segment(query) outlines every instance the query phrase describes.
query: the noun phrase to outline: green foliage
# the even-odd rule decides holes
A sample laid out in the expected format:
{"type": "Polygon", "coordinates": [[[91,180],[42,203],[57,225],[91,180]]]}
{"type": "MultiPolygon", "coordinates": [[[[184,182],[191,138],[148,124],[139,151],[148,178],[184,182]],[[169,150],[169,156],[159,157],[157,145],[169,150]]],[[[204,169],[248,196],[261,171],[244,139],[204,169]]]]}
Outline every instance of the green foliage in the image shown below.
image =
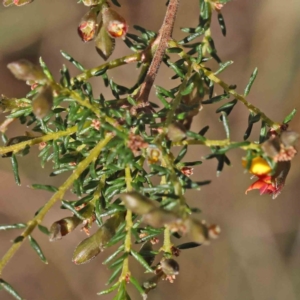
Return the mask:
{"type": "MultiPolygon", "coordinates": [[[[5,145],[0,149],[3,158],[10,157],[16,184],[20,184],[17,155],[27,155],[32,146],[39,145],[39,157],[42,168],[47,163],[53,163],[50,176],[69,175],[68,179],[59,187],[38,183],[32,184],[32,188],[47,191],[54,194],[27,224],[0,225],[0,230],[25,229],[0,263],[0,273],[26,237],[41,260],[48,263],[36,240],[31,235],[36,226],[53,241],[57,240],[70,233],[82,222],[86,233],[92,225],[100,227],[97,232],[80,243],[74,252],[73,261],[78,264],[87,262],[109,247],[119,243],[118,249],[103,262],[113,272],[107,282],[112,285],[98,295],[106,294],[116,291],[115,299],[130,299],[125,284],[131,282],[145,300],[150,291],[163,279],[173,281],[179,270],[178,265],[173,259],[183,250],[197,247],[218,236],[219,226],[200,223],[197,214],[201,209],[189,207],[184,196],[187,189],[199,190],[211,181],[191,177],[194,167],[206,168],[202,160],[214,159],[217,164],[217,175],[221,174],[225,166],[231,165],[228,155],[229,150],[239,148],[246,151],[245,166],[251,173],[255,162],[270,164],[273,183],[278,179],[275,174],[276,164],[280,159],[281,152],[294,147],[295,135],[284,140],[281,135],[295,114],[295,110],[283,120],[283,124],[275,123],[246,99],[257,75],[257,68],[252,74],[243,95],[237,93],[235,85],[228,85],[217,76],[234,62],[230,61],[223,63],[217,52],[210,28],[212,17],[216,14],[224,37],[226,33],[224,17],[220,12],[222,5],[230,1],[199,0],[199,21],[196,27],[181,28],[186,35],[180,42],[171,37],[179,0],[168,0],[166,19],[158,33],[146,29],[136,25],[129,27],[135,29],[136,33],[128,33],[128,23],[107,4],[121,5],[118,1],[82,0],[82,4],[88,6],[93,18],[82,21],[78,29],[80,36],[84,41],[95,39],[97,50],[103,59],[108,59],[114,48],[114,38],[122,37],[125,44],[133,53],[88,69],[66,52],[61,51],[62,56],[76,67],[80,73],[72,77],[67,67],[63,65],[60,71],[61,77],[57,82],[43,59],[38,67],[25,60],[14,62],[8,66],[16,77],[27,82],[33,89],[23,99],[2,97],[0,104],[1,111],[8,113],[7,120],[18,119],[25,128],[29,127],[32,132],[23,137],[2,138],[5,145]],[[210,125],[192,132],[191,124],[201,109],[205,110],[216,104],[220,107],[215,110],[224,128],[224,140],[209,140],[208,133],[210,125]],[[232,141],[230,135],[230,115],[240,102],[250,112],[243,141],[232,141]],[[130,63],[136,63],[140,73],[134,85],[127,87],[115,82],[110,74],[109,70],[130,63]],[[155,86],[157,100],[155,104],[147,98],[162,61],[173,72],[174,88],[166,89],[162,81],[155,86]],[[49,230],[41,224],[48,211],[57,201],[61,201],[61,209],[65,209],[66,217],[54,222],[49,230]],[[130,263],[133,259],[137,260],[147,272],[156,274],[143,284],[130,273],[130,263]],[[192,145],[201,145],[209,148],[212,153],[195,161],[184,161],[185,155],[192,145]],[[103,95],[95,96],[92,85],[87,80],[96,76],[113,95],[113,99],[105,99],[103,95]],[[281,149],[267,156],[264,145],[273,134],[278,137],[281,149]],[[257,142],[247,141],[251,134],[253,126],[261,120],[261,127],[257,142]],[[170,240],[186,234],[190,241],[175,247],[170,240]],[[78,197],[78,201],[69,201],[63,197],[69,189],[78,197]],[[205,63],[213,58],[216,63],[215,71],[210,70],[205,63]],[[163,235],[163,245],[159,250],[155,244],[163,235]],[[154,266],[153,261],[162,252],[163,258],[154,266]],[[215,88],[218,84],[224,91],[216,96],[215,88]],[[175,147],[181,147],[176,158],[173,152],[175,147]],[[118,25],[111,28],[111,21],[118,25]],[[166,272],[166,262],[170,263],[166,272]]],[[[280,178],[282,185],[275,189],[263,181],[267,192],[276,196],[283,186],[289,167],[285,166],[285,178],[280,178]]],[[[9,284],[1,279],[0,285],[17,299],[21,299],[9,284]]]]}

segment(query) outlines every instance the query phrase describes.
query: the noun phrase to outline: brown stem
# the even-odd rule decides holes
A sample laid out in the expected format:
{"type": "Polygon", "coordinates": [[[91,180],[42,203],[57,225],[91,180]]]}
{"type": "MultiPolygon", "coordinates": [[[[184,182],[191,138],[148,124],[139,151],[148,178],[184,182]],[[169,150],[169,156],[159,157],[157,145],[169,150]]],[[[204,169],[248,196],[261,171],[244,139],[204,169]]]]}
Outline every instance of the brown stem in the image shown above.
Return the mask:
{"type": "Polygon", "coordinates": [[[148,103],[149,94],[160,66],[166,49],[168,45],[168,40],[171,38],[176,16],[177,11],[179,4],[179,0],[170,0],[165,16],[163,23],[160,29],[157,37],[152,46],[157,49],[156,50],[144,81],[141,86],[137,99],[139,103],[148,103]]]}

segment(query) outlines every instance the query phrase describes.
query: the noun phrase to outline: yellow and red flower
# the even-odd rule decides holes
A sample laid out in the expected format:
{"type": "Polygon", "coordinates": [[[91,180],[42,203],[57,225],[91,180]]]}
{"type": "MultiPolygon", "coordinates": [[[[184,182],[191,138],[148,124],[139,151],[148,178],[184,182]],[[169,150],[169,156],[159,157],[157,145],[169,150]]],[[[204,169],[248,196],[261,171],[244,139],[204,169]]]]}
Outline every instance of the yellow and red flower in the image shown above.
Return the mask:
{"type": "MultiPolygon", "coordinates": [[[[265,159],[257,157],[252,160],[249,168],[249,172],[257,177],[259,179],[249,186],[245,193],[252,190],[257,189],[260,191],[260,195],[267,194],[271,194],[274,200],[280,193],[283,187],[290,168],[290,161],[284,161],[278,162],[274,173],[272,175],[272,169],[265,159]]],[[[243,159],[243,166],[246,167],[247,161],[243,159]]]]}

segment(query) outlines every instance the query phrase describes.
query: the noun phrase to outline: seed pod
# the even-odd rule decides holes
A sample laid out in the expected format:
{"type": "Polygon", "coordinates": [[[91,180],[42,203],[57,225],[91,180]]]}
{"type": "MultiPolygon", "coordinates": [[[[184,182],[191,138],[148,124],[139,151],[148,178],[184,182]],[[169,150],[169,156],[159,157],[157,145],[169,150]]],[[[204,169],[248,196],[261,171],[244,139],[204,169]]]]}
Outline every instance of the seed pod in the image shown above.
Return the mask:
{"type": "Polygon", "coordinates": [[[92,40],[94,38],[97,26],[97,11],[96,13],[95,9],[91,8],[82,18],[78,27],[78,33],[83,42],[87,42],[92,40]]]}
{"type": "Polygon", "coordinates": [[[91,6],[95,5],[100,4],[101,0],[82,0],[82,3],[86,6],[91,6]]]}
{"type": "Polygon", "coordinates": [[[179,142],[185,139],[186,137],[186,131],[185,127],[181,124],[176,122],[169,124],[167,136],[172,142],[179,142]]]}
{"type": "Polygon", "coordinates": [[[287,147],[294,146],[297,141],[299,138],[299,133],[292,131],[283,131],[280,137],[281,140],[285,147],[287,147]]]}
{"type": "Polygon", "coordinates": [[[189,237],[193,242],[201,244],[208,244],[209,234],[207,226],[198,221],[198,220],[188,218],[185,222],[187,233],[189,237]]]}
{"type": "Polygon", "coordinates": [[[151,266],[155,258],[155,254],[152,253],[153,249],[152,245],[150,241],[146,241],[142,246],[139,252],[139,253],[144,259],[148,264],[150,266],[151,266]]]}
{"type": "Polygon", "coordinates": [[[86,263],[97,256],[100,252],[104,250],[106,245],[114,235],[118,226],[119,226],[121,222],[124,218],[124,214],[122,213],[109,219],[98,229],[96,233],[81,242],[76,248],[73,254],[72,261],[76,264],[81,264],[86,263]]]}
{"type": "Polygon", "coordinates": [[[176,223],[180,222],[181,219],[174,213],[170,211],[165,210],[161,208],[156,208],[147,213],[144,214],[142,220],[146,224],[156,228],[158,228],[162,227],[166,225],[169,225],[173,227],[175,226],[176,228],[176,223]]]}
{"type": "Polygon", "coordinates": [[[21,60],[14,62],[8,64],[7,66],[8,68],[16,78],[21,80],[28,81],[32,81],[42,83],[46,81],[46,77],[41,68],[40,67],[33,64],[29,61],[25,59],[21,59],[21,60]]]}
{"type": "Polygon", "coordinates": [[[102,26],[102,21],[99,26],[100,27],[99,31],[95,40],[96,48],[97,51],[101,57],[105,60],[106,60],[110,57],[114,50],[115,46],[115,40],[107,33],[106,29],[102,26]]]}
{"type": "Polygon", "coordinates": [[[49,86],[43,86],[35,97],[32,102],[33,112],[37,118],[41,119],[45,117],[51,111],[53,103],[53,95],[52,88],[49,86]]]}
{"type": "Polygon", "coordinates": [[[134,213],[139,215],[143,215],[154,209],[156,206],[153,201],[139,193],[134,191],[135,192],[130,192],[122,194],[120,197],[127,209],[131,210],[134,213]]]}
{"type": "Polygon", "coordinates": [[[49,238],[50,242],[55,241],[60,239],[64,236],[73,231],[82,221],[78,217],[74,216],[70,217],[67,217],[53,223],[50,228],[50,234],[49,238]]]}
{"type": "Polygon", "coordinates": [[[178,275],[179,273],[179,264],[173,259],[163,259],[160,263],[163,273],[168,276],[178,275]]]}
{"type": "Polygon", "coordinates": [[[128,30],[128,26],[124,18],[121,16],[116,12],[110,8],[108,7],[104,7],[101,12],[103,21],[103,25],[106,30],[110,36],[114,38],[118,38],[119,37],[124,38],[128,30]]]}

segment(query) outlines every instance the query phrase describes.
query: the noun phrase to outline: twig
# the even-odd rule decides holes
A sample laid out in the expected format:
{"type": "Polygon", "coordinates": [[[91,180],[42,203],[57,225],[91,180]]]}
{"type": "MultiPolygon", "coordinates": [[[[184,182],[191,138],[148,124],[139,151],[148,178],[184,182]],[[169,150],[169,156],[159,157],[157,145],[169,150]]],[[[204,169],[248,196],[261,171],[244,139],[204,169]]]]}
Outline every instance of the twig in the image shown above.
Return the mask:
{"type": "Polygon", "coordinates": [[[60,131],[52,133],[50,133],[40,137],[34,138],[33,139],[9,146],[0,147],[0,155],[2,155],[11,152],[16,153],[24,149],[28,146],[32,146],[38,144],[42,142],[46,142],[51,140],[55,140],[61,137],[70,135],[76,132],[77,130],[77,126],[73,126],[64,131],[60,131]]]}
{"type": "MultiPolygon", "coordinates": [[[[195,145],[204,145],[208,147],[222,147],[233,146],[233,149],[235,144],[239,144],[239,142],[234,142],[227,140],[229,139],[225,139],[223,140],[204,140],[206,141],[198,140],[186,140],[178,142],[173,142],[172,145],[173,146],[195,145]]],[[[259,144],[253,143],[251,143],[247,144],[249,145],[237,147],[244,150],[254,150],[258,151],[261,150],[261,146],[259,144]]]]}
{"type": "Polygon", "coordinates": [[[209,79],[218,84],[229,94],[233,95],[236,99],[243,103],[250,111],[260,115],[262,120],[264,120],[267,125],[271,128],[275,130],[279,130],[281,128],[281,124],[277,123],[273,121],[268,117],[259,109],[247,101],[244,96],[241,95],[237,93],[234,89],[230,89],[229,85],[228,85],[220,79],[214,75],[214,73],[198,65],[199,66],[194,68],[198,69],[201,68],[201,69],[206,77],[207,76],[209,79]]]}
{"type": "MultiPolygon", "coordinates": [[[[131,229],[133,225],[132,220],[132,211],[128,209],[126,213],[126,219],[125,217],[126,225],[126,231],[127,231],[124,243],[124,250],[129,254],[131,250],[131,229]]],[[[123,260],[123,265],[122,272],[119,279],[120,282],[124,280],[130,275],[129,264],[128,256],[123,260]]],[[[132,191],[132,184],[131,186],[132,179],[131,175],[130,166],[126,166],[125,171],[125,180],[127,189],[127,193],[128,192],[132,191]]]]}
{"type": "Polygon", "coordinates": [[[75,81],[85,81],[90,78],[95,76],[99,76],[96,74],[98,73],[102,70],[107,69],[111,69],[130,63],[140,61],[142,56],[142,52],[138,52],[133,54],[116,59],[106,63],[94,68],[86,70],[82,73],[78,75],[71,79],[71,83],[74,84],[75,81]]]}
{"type": "Polygon", "coordinates": [[[59,189],[43,207],[35,217],[27,223],[27,226],[21,235],[17,239],[3,257],[0,262],[0,277],[3,270],[7,264],[21,246],[23,241],[30,235],[37,225],[39,225],[42,221],[47,212],[53,207],[56,202],[62,199],[65,193],[70,187],[73,183],[81,174],[101,151],[107,144],[111,140],[113,136],[111,133],[108,133],[104,139],[100,142],[95,147],[84,160],[79,163],[76,169],[73,174],[69,177],[59,189]]]}
{"type": "Polygon", "coordinates": [[[165,16],[164,20],[157,37],[153,44],[156,49],[155,53],[152,60],[146,76],[144,81],[141,86],[139,93],[137,97],[138,102],[143,103],[148,103],[149,94],[154,82],[156,76],[159,69],[166,49],[168,45],[168,42],[171,37],[179,4],[179,0],[170,0],[165,16]]]}

